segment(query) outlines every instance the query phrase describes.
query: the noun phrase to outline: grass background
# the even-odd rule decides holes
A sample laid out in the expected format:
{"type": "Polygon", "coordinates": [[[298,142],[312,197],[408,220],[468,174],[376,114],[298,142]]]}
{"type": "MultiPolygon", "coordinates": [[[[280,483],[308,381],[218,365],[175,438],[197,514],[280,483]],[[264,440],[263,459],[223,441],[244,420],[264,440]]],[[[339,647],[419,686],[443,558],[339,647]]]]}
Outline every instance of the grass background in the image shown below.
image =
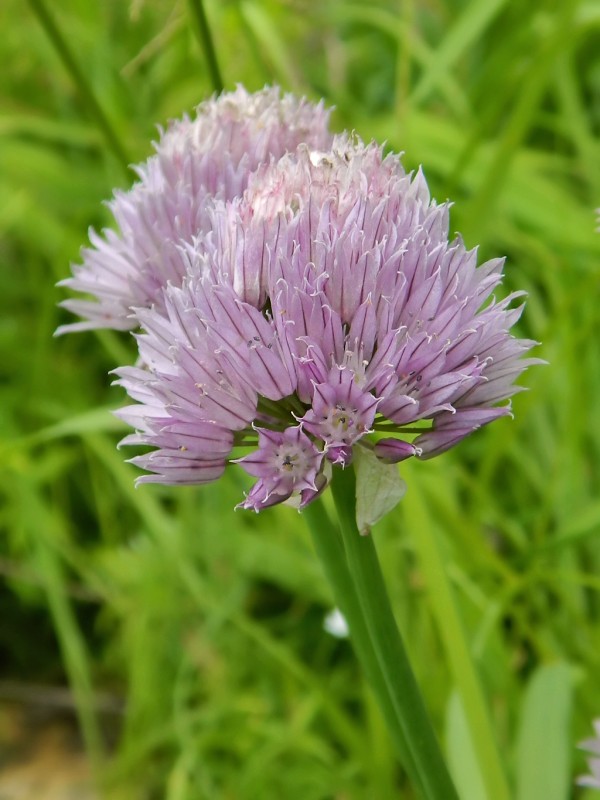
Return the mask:
{"type": "MultiPolygon", "coordinates": [[[[234,469],[217,485],[196,489],[133,488],[134,471],[114,447],[123,431],[108,410],[124,403],[120,390],[109,387],[108,370],[135,359],[130,336],[104,332],[52,339],[52,331],[67,317],[55,306],[64,294],[53,285],[68,274],[90,227],[110,222],[101,201],[133,181],[116,152],[134,164],[149,156],[157,125],[190,109],[213,91],[189,5],[158,0],[61,0],[51,14],[79,67],[82,83],[43,24],[40,0],[4,0],[0,8],[2,83],[0,90],[0,547],[1,679],[71,687],[84,737],[107,798],[359,800],[414,797],[397,766],[380,714],[354,662],[349,644],[323,632],[323,619],[333,604],[300,515],[284,507],[256,515],[232,511],[246,482],[234,469]],[[99,123],[97,105],[103,110],[114,140],[99,123]]],[[[543,342],[537,353],[551,363],[526,375],[529,390],[514,401],[515,420],[501,420],[438,459],[404,466],[408,497],[375,531],[397,616],[464,800],[486,800],[468,726],[470,696],[464,668],[475,666],[488,705],[499,750],[516,800],[561,800],[594,796],[571,784],[587,768],[574,743],[591,734],[591,720],[600,715],[600,318],[599,307],[600,241],[593,209],[600,204],[600,7],[590,0],[346,2],[342,0],[212,0],[207,8],[227,89],[242,81],[252,90],[271,82],[335,106],[334,129],[354,128],[366,139],[386,140],[411,169],[422,163],[434,197],[453,200],[452,224],[483,257],[507,254],[505,290],[526,288],[530,300],[518,333],[543,342]],[[447,585],[463,624],[467,649],[463,654],[448,633],[447,585]],[[441,556],[447,569],[441,578],[434,565],[441,556]]]]}

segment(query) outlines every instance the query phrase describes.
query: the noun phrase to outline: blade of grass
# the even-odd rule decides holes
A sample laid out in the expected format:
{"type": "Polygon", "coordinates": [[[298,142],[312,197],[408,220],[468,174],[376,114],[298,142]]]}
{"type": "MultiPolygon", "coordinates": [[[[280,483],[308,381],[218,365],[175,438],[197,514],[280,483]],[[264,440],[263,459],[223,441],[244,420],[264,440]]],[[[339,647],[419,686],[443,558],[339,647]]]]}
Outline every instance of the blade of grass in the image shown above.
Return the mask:
{"type": "Polygon", "coordinates": [[[239,10],[244,22],[269,62],[273,74],[273,67],[278,80],[297,90],[301,87],[302,82],[286,44],[281,37],[269,14],[265,12],[261,4],[242,0],[239,5],[239,10]]]}
{"type": "Polygon", "coordinates": [[[461,800],[485,800],[486,794],[480,768],[475,753],[471,732],[466,721],[463,705],[459,694],[454,690],[449,700],[446,715],[446,739],[448,743],[449,763],[453,777],[460,792],[461,800]]]}
{"type": "Polygon", "coordinates": [[[496,219],[495,211],[502,190],[506,184],[511,171],[510,167],[520,148],[519,147],[538,110],[541,99],[552,74],[556,60],[565,47],[566,40],[572,30],[572,20],[575,9],[571,3],[565,3],[560,14],[555,18],[553,30],[542,39],[538,52],[531,62],[531,66],[512,111],[501,134],[495,144],[493,157],[481,178],[478,191],[470,202],[465,219],[467,224],[462,228],[466,242],[484,239],[486,227],[496,219]]]}
{"type": "Polygon", "coordinates": [[[414,533],[414,541],[420,556],[420,562],[428,587],[433,613],[449,660],[456,685],[461,696],[473,743],[489,800],[511,800],[512,795],[507,783],[495,740],[483,691],[468,647],[462,622],[455,601],[438,540],[418,486],[413,486],[404,501],[406,518],[410,520],[414,533]]]}
{"type": "Polygon", "coordinates": [[[505,4],[507,0],[474,0],[465,9],[452,26],[442,43],[435,50],[435,56],[409,98],[409,102],[414,105],[421,103],[436,86],[438,82],[445,78],[454,64],[469,47],[491,24],[505,4]]]}
{"type": "Polygon", "coordinates": [[[203,0],[189,0],[190,11],[194,20],[199,42],[205,57],[212,84],[214,89],[217,93],[221,93],[224,88],[223,80],[219,66],[213,40],[205,10],[203,0]]]}
{"type": "Polygon", "coordinates": [[[600,151],[588,120],[587,109],[581,96],[582,88],[578,82],[572,53],[563,51],[558,56],[555,71],[555,92],[563,110],[564,126],[578,152],[579,162],[579,173],[582,179],[588,183],[590,188],[590,202],[595,202],[600,194],[600,151]]]}
{"type": "Polygon", "coordinates": [[[573,747],[570,735],[570,724],[572,692],[572,671],[565,662],[540,666],[533,676],[526,691],[517,752],[517,800],[563,800],[569,793],[569,762],[573,747]]]}
{"type": "MultiPolygon", "coordinates": [[[[436,58],[435,49],[428,44],[418,26],[412,24],[411,9],[410,4],[403,4],[403,15],[377,7],[349,3],[342,6],[333,5],[330,10],[331,17],[337,24],[351,22],[358,24],[371,26],[394,38],[397,43],[398,59],[402,64],[400,71],[397,70],[396,93],[402,92],[404,73],[411,62],[424,71],[433,69],[436,58]]],[[[437,86],[443,98],[454,111],[457,116],[463,118],[469,115],[470,109],[464,87],[447,69],[439,75],[437,86]]],[[[407,91],[403,96],[399,108],[408,109],[413,113],[412,98],[407,91]]],[[[400,127],[403,132],[402,148],[406,146],[404,129],[400,127]]],[[[399,100],[397,96],[396,101],[397,108],[399,100]]]]}
{"type": "Polygon", "coordinates": [[[77,712],[85,745],[94,769],[100,778],[100,769],[104,756],[104,744],[95,711],[94,689],[91,676],[90,659],[69,599],[69,591],[60,557],[51,539],[60,535],[55,528],[53,515],[34,487],[24,477],[17,486],[30,536],[30,540],[41,579],[45,588],[50,612],[69,679],[75,697],[77,712]]]}
{"type": "Polygon", "coordinates": [[[28,0],[29,4],[51,42],[64,65],[80,92],[92,115],[103,134],[107,144],[121,166],[128,179],[132,176],[129,169],[130,160],[113,126],[96,97],[91,85],[79,65],[70,47],[58,26],[42,0],[28,0]]]}

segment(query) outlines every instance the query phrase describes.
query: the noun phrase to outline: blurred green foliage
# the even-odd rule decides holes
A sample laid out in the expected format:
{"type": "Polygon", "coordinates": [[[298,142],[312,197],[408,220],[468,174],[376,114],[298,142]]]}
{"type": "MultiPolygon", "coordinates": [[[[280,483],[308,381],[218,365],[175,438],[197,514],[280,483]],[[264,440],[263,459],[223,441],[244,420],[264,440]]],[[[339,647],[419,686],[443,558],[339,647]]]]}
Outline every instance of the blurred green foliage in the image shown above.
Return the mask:
{"type": "MultiPolygon", "coordinates": [[[[48,6],[85,82],[67,67],[40,16],[40,1],[4,0],[0,8],[2,87],[0,91],[0,526],[2,677],[71,684],[86,741],[108,798],[229,799],[412,798],[347,642],[323,633],[323,619],[333,603],[300,515],[284,507],[256,516],[232,510],[247,483],[234,469],[217,485],[197,489],[133,488],[134,471],[114,448],[123,430],[109,411],[124,401],[120,390],[109,387],[108,370],[135,359],[132,338],[108,332],[51,338],[65,314],[55,305],[64,295],[53,284],[67,276],[91,225],[100,228],[110,220],[101,202],[132,182],[99,121],[98,108],[132,164],[149,156],[157,125],[190,110],[213,91],[188,4],[158,0],[66,0],[48,6]],[[98,713],[98,691],[113,693],[124,713],[98,713]],[[115,745],[105,763],[106,729],[115,745]]],[[[519,332],[543,342],[537,353],[551,363],[526,375],[529,392],[515,397],[515,420],[501,420],[436,460],[404,466],[408,497],[374,532],[401,626],[464,800],[483,798],[463,709],[454,691],[461,680],[443,635],[444,619],[421,538],[434,536],[441,550],[510,779],[518,800],[564,800],[587,795],[572,787],[572,775],[586,770],[574,743],[591,733],[591,719],[600,715],[600,319],[599,309],[600,241],[593,207],[600,205],[600,6],[591,0],[447,0],[355,2],[331,0],[213,0],[206,4],[226,88],[242,81],[251,90],[272,82],[336,106],[334,122],[403,152],[408,169],[422,164],[434,196],[455,201],[451,225],[485,256],[507,254],[505,290],[526,288],[530,298],[519,332]]]]}

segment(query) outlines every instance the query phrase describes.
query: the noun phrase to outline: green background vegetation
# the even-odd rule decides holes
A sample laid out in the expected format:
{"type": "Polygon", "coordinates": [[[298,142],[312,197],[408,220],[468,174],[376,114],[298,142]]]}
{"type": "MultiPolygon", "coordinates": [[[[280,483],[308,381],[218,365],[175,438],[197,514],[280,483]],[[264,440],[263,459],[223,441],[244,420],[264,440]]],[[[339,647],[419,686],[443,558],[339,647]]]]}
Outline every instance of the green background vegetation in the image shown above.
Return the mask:
{"type": "MultiPolygon", "coordinates": [[[[103,110],[131,164],[148,158],[157,125],[190,110],[213,91],[188,4],[163,0],[60,0],[51,12],[94,96],[85,93],[41,23],[38,1],[4,0],[0,7],[2,86],[0,90],[0,548],[1,678],[72,687],[86,744],[99,764],[110,741],[111,754],[100,768],[107,798],[360,800],[413,797],[398,767],[381,718],[345,640],[334,640],[321,626],[333,603],[300,514],[281,506],[258,516],[232,510],[247,482],[234,468],[218,484],[197,489],[133,488],[135,470],[114,447],[124,430],[108,411],[124,402],[122,390],[110,387],[109,369],[135,360],[132,337],[105,331],[52,339],[53,330],[68,317],[55,305],[65,294],[55,287],[86,241],[88,227],[110,223],[102,201],[131,182],[98,121],[94,100],[103,110]]],[[[525,288],[530,299],[518,333],[542,342],[536,353],[551,363],[524,376],[530,391],[515,397],[515,420],[501,420],[436,460],[403,466],[408,496],[374,532],[400,625],[464,800],[484,800],[464,713],[473,699],[465,685],[465,657],[476,667],[490,711],[497,742],[516,800],[562,800],[594,796],[572,787],[573,776],[587,770],[575,743],[591,734],[591,720],[600,715],[600,242],[594,210],[600,203],[600,8],[596,2],[472,0],[349,2],[341,0],[212,0],[207,8],[227,89],[242,81],[251,90],[270,82],[335,106],[334,129],[350,128],[404,152],[407,169],[423,165],[434,197],[453,200],[452,226],[486,257],[508,255],[504,291],[525,288]],[[431,547],[442,557],[469,648],[463,653],[448,634],[445,582],[436,572],[431,547]]]]}

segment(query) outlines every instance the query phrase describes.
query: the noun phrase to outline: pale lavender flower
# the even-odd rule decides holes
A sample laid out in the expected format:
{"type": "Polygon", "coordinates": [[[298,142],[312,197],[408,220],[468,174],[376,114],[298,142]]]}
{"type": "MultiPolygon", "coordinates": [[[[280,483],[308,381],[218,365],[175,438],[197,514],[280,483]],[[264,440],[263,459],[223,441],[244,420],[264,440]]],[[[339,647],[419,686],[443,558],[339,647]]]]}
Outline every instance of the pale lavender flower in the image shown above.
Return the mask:
{"type": "Polygon", "coordinates": [[[319,474],[323,453],[299,426],[289,426],[282,432],[257,428],[259,448],[247,456],[236,460],[251,475],[260,479],[241,505],[245,508],[251,508],[257,511],[289,499],[294,492],[299,495],[300,508],[315,498],[327,483],[319,474]]]}
{"type": "Polygon", "coordinates": [[[594,738],[583,741],[578,745],[582,749],[588,751],[591,756],[588,760],[588,765],[591,771],[591,775],[582,776],[577,779],[577,785],[587,787],[600,789],[600,718],[594,722],[594,727],[596,735],[594,738]]]}
{"type": "Polygon", "coordinates": [[[240,86],[234,91],[200,104],[195,119],[186,118],[172,123],[155,145],[156,155],[135,169],[140,179],[129,192],[117,191],[109,205],[119,230],[104,230],[101,236],[92,229],[89,235],[92,246],[83,250],[83,264],[74,268],[74,276],[63,281],[61,285],[92,296],[92,300],[68,299],[61,305],[86,320],[61,327],[57,333],[103,327],[125,330],[137,327],[137,320],[131,316],[131,308],[162,306],[162,291],[168,282],[179,284],[184,277],[177,247],[206,233],[210,225],[207,209],[215,198],[230,200],[242,194],[253,171],[304,142],[315,148],[330,147],[331,141],[328,126],[329,113],[322,104],[316,105],[288,94],[282,96],[276,87],[251,94],[240,86]]]}
{"type": "Polygon", "coordinates": [[[241,505],[258,510],[285,500],[305,506],[325,487],[333,468],[350,464],[357,447],[367,448],[385,463],[400,461],[412,455],[425,458],[441,453],[481,426],[510,413],[510,404],[497,405],[521,389],[513,384],[522,370],[539,360],[521,358],[535,343],[510,336],[523,306],[511,307],[519,291],[496,303],[492,294],[501,279],[503,260],[495,259],[477,267],[477,250],[467,250],[461,240],[448,241],[448,206],[432,203],[423,174],[406,175],[396,155],[384,158],[380,148],[342,135],[326,150],[307,144],[252,173],[244,194],[231,200],[217,199],[209,210],[211,233],[172,253],[185,280],[165,288],[157,307],[135,312],[144,332],[138,338],[142,367],[118,369],[119,381],[137,403],[120,414],[139,431],[132,440],[158,449],[134,461],[154,474],[139,479],[169,483],[201,483],[213,480],[232,459],[260,479],[241,505]],[[241,459],[233,459],[239,448],[256,448],[241,459]]]}

